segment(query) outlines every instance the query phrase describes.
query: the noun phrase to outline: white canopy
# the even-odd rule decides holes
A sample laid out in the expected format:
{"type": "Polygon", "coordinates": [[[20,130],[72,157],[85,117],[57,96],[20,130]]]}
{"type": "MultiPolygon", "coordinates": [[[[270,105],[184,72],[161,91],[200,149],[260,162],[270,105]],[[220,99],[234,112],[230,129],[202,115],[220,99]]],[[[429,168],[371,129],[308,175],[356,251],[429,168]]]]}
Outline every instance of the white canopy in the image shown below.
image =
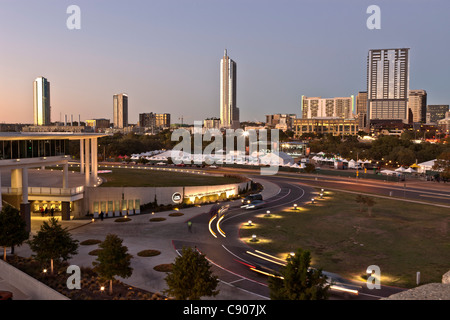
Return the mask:
{"type": "Polygon", "coordinates": [[[266,155],[260,158],[260,162],[263,164],[285,165],[289,164],[293,164],[294,162],[293,158],[287,154],[283,152],[274,152],[266,155]]]}
{"type": "Polygon", "coordinates": [[[407,170],[401,166],[402,167],[400,167],[394,170],[397,172],[404,172],[407,170]]]}

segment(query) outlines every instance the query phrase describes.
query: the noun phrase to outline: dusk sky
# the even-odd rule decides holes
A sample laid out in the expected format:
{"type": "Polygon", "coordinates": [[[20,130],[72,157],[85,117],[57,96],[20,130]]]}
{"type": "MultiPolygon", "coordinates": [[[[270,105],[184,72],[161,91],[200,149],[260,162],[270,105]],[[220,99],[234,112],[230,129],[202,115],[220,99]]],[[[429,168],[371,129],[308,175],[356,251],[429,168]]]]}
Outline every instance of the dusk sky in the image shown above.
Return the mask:
{"type": "Polygon", "coordinates": [[[428,104],[450,104],[450,0],[340,0],[283,1],[249,0],[160,0],[156,1],[74,0],[0,0],[0,123],[33,123],[33,80],[40,75],[46,77],[51,84],[51,121],[64,121],[64,114],[75,119],[112,118],[114,93],[127,93],[129,97],[129,123],[136,123],[140,112],[170,113],[175,124],[182,115],[185,123],[219,116],[219,90],[220,60],[226,47],[230,57],[237,63],[237,102],[241,121],[265,121],[265,114],[282,113],[300,114],[300,96],[345,97],[366,90],[366,61],[368,50],[387,48],[410,48],[410,89],[425,89],[428,94],[428,104]],[[68,5],[77,4],[81,10],[81,30],[69,30],[66,25],[68,5]],[[368,5],[378,5],[381,10],[381,30],[369,30],[365,24],[369,16],[366,12],[368,5]]]}

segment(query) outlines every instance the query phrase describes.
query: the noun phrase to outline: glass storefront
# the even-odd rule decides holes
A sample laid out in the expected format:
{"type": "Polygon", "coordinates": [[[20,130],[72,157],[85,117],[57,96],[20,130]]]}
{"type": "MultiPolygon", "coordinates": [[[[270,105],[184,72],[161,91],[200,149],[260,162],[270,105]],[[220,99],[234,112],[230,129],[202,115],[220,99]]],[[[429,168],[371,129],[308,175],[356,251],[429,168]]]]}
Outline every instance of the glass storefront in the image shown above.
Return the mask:
{"type": "Polygon", "coordinates": [[[43,157],[60,156],[69,155],[69,140],[65,139],[54,139],[50,140],[0,140],[0,160],[43,157]]]}

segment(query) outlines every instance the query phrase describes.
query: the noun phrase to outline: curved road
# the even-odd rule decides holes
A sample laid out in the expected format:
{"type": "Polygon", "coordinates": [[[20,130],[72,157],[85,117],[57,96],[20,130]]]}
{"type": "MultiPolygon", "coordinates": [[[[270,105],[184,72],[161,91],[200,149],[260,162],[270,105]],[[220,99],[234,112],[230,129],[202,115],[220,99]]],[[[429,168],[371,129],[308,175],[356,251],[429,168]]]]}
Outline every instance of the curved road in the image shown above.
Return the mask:
{"type": "MultiPolygon", "coordinates": [[[[256,299],[269,299],[268,276],[251,270],[253,266],[259,270],[274,270],[279,268],[279,261],[262,253],[256,251],[240,240],[239,231],[242,225],[258,215],[265,214],[268,209],[274,212],[289,208],[295,203],[301,204],[309,201],[317,194],[314,187],[305,185],[295,178],[275,176],[256,176],[260,180],[266,180],[279,186],[280,190],[278,194],[266,200],[265,207],[253,210],[245,210],[240,208],[241,203],[237,201],[231,203],[227,212],[221,217],[211,217],[209,213],[202,214],[191,220],[196,227],[196,240],[190,242],[178,240],[173,241],[174,248],[180,253],[183,246],[196,247],[198,251],[204,254],[213,266],[213,271],[219,278],[221,282],[254,294],[256,299]],[[269,258],[269,261],[261,258],[269,258]]],[[[378,299],[402,291],[403,289],[391,287],[383,287],[378,290],[369,290],[364,283],[351,282],[347,288],[360,290],[358,296],[350,295],[352,299],[378,299]]],[[[348,298],[348,294],[344,296],[342,292],[332,291],[332,298],[337,299],[348,298]]],[[[319,186],[331,186],[323,184],[319,186]]]]}

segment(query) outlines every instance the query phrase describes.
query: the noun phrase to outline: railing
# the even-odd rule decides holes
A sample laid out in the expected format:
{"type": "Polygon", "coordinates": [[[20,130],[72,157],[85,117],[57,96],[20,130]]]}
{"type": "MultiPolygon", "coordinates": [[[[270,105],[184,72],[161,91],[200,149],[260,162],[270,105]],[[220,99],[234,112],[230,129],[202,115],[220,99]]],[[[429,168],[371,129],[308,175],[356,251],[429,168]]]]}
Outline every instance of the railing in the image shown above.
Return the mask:
{"type": "MultiPolygon", "coordinates": [[[[70,196],[82,193],[84,192],[84,186],[79,186],[81,187],[67,188],[44,187],[28,187],[28,195],[53,195],[70,196]]],[[[0,191],[4,194],[22,194],[22,188],[2,187],[0,191]]]]}

